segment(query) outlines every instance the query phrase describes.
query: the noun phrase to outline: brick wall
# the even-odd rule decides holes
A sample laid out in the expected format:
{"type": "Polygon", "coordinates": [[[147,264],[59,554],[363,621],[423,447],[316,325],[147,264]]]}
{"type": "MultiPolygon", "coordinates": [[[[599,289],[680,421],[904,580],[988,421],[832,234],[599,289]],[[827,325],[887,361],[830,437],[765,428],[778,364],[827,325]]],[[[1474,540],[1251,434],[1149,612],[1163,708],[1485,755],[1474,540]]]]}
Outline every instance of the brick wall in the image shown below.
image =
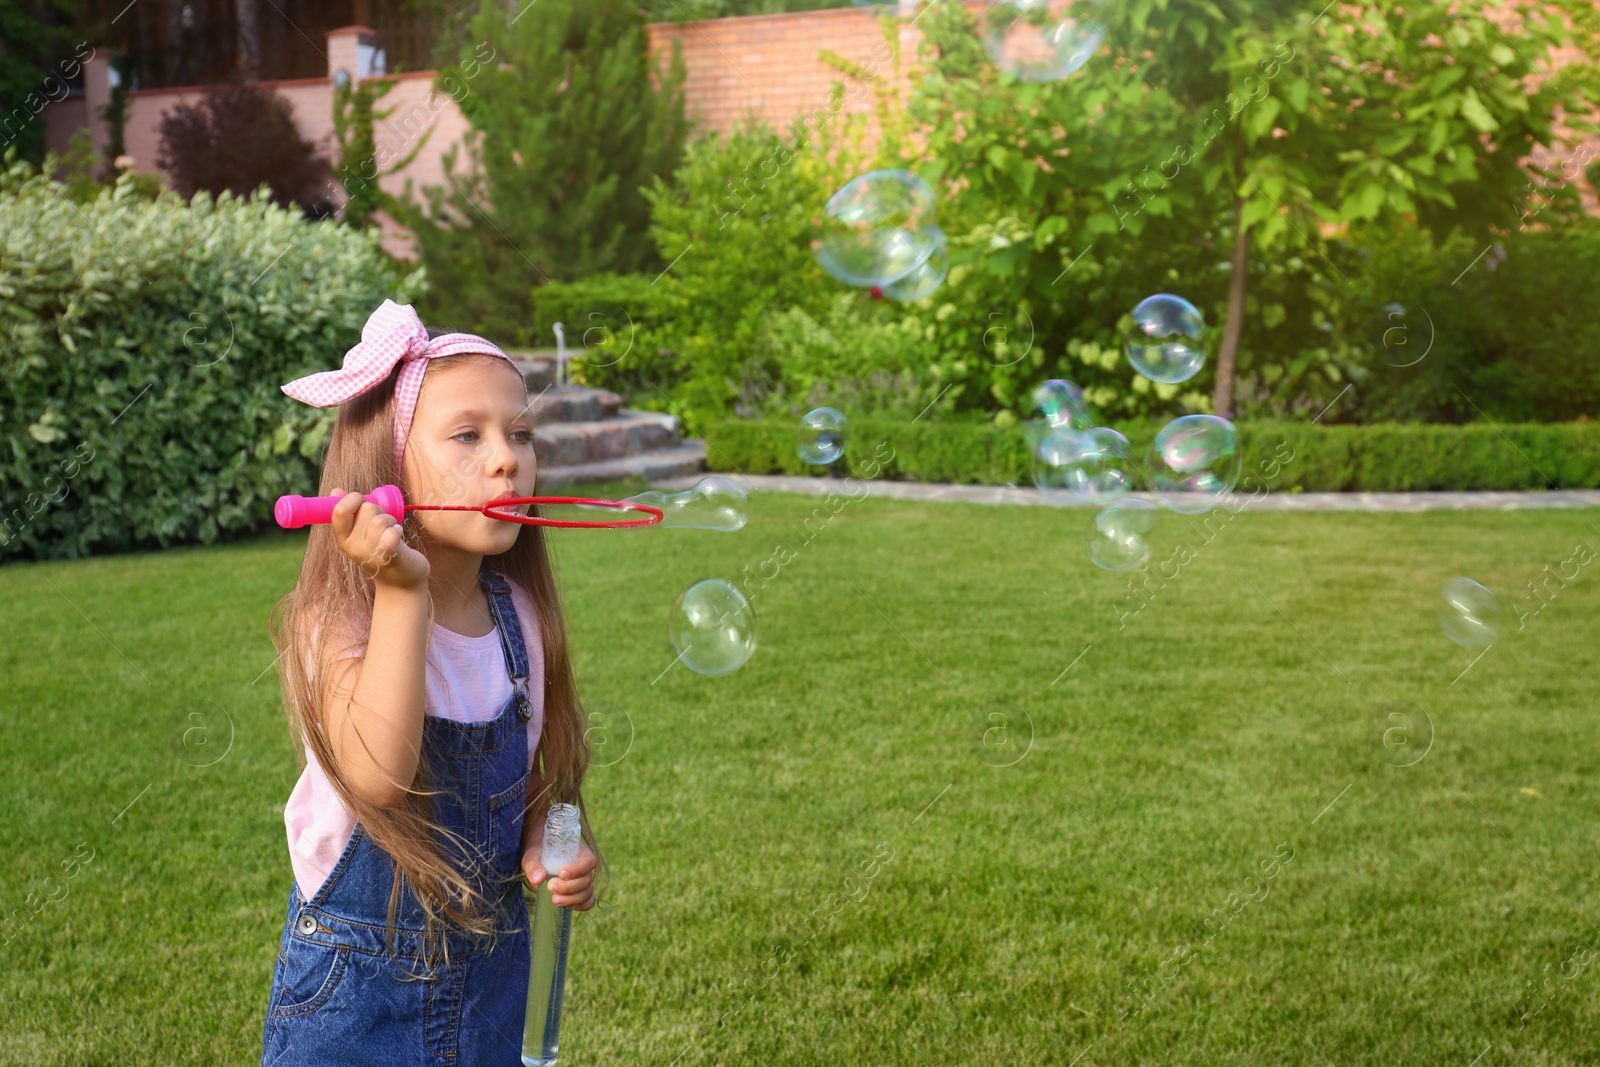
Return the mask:
{"type": "Polygon", "coordinates": [[[812,128],[827,115],[829,91],[835,82],[846,82],[844,114],[866,114],[872,109],[869,90],[820,58],[825,50],[880,77],[890,76],[898,57],[903,79],[914,59],[921,34],[912,26],[900,26],[887,41],[879,17],[854,7],[801,13],[720,19],[686,24],[657,24],[650,27],[651,52],[663,63],[675,44],[681,49],[686,69],[686,112],[705,130],[726,131],[747,116],[754,115],[781,129],[802,116],[812,128]]]}

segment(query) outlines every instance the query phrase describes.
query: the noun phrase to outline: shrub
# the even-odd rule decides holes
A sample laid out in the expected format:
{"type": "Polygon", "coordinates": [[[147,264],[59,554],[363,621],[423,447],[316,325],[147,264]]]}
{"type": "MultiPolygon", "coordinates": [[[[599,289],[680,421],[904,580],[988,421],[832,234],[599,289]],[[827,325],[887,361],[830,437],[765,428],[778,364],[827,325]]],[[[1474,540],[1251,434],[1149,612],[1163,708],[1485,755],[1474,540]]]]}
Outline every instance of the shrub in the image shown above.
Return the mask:
{"type": "Polygon", "coordinates": [[[1600,222],[1591,221],[1549,229],[1514,231],[1492,248],[1460,238],[1436,246],[1411,229],[1366,242],[1352,280],[1355,293],[1342,329],[1364,344],[1369,357],[1351,398],[1328,417],[1364,422],[1395,420],[1468,422],[1485,415],[1497,421],[1556,421],[1600,417],[1600,338],[1593,328],[1595,313],[1583,295],[1600,275],[1600,222]]]}
{"type": "Polygon", "coordinates": [[[298,205],[309,208],[322,202],[327,164],[297,131],[287,99],[269,89],[253,85],[234,85],[208,89],[196,103],[176,105],[161,116],[159,166],[170,175],[172,188],[187,200],[202,190],[216,196],[229,191],[237,197],[249,196],[261,183],[270,186],[272,202],[281,206],[298,205]]]}
{"type": "MultiPolygon", "coordinates": [[[[1255,469],[1286,445],[1295,455],[1271,486],[1276,492],[1321,491],[1524,490],[1550,488],[1600,488],[1600,423],[1567,424],[1436,426],[1406,424],[1327,426],[1298,422],[1261,422],[1240,425],[1246,471],[1255,469]]],[[[846,460],[870,454],[878,442],[887,441],[896,453],[884,476],[893,479],[996,485],[1031,486],[1029,452],[1020,433],[982,422],[914,422],[852,417],[847,429],[846,460]]],[[[793,421],[724,419],[688,427],[709,441],[708,464],[713,470],[795,474],[816,473],[795,454],[793,421]]],[[[1140,459],[1162,424],[1156,419],[1117,424],[1140,459]]]]}
{"type": "Polygon", "coordinates": [[[306,219],[257,195],[248,200],[198,193],[188,205],[170,191],[144,201],[127,173],[82,207],[63,195],[63,188],[8,153],[0,181],[0,368],[5,384],[0,397],[0,555],[67,556],[220,537],[265,526],[279,493],[312,491],[331,414],[286,399],[279,385],[304,373],[336,367],[381,299],[410,300],[424,282],[421,270],[399,278],[374,235],[306,219]]]}
{"type": "Polygon", "coordinates": [[[843,151],[832,163],[822,151],[809,150],[799,133],[783,139],[766,128],[752,123],[723,136],[712,134],[690,145],[671,185],[659,180],[646,194],[652,202],[651,235],[663,259],[672,264],[661,284],[672,284],[674,317],[648,357],[675,362],[687,371],[672,391],[674,402],[703,418],[730,413],[752,389],[783,377],[769,345],[774,316],[793,307],[819,317],[840,287],[818,269],[810,248],[812,225],[833,189],[847,180],[859,156],[843,151]]]}

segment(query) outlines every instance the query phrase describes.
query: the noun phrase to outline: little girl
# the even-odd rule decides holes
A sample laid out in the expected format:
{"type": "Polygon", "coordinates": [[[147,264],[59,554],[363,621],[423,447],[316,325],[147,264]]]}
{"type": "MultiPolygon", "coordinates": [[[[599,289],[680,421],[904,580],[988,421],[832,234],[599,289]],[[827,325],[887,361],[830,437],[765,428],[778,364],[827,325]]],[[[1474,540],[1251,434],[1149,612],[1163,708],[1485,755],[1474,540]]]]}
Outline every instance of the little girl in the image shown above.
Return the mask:
{"type": "Polygon", "coordinates": [[[541,528],[494,519],[477,512],[413,512],[401,523],[362,497],[380,485],[397,484],[409,503],[481,504],[500,497],[533,495],[536,471],[529,403],[522,373],[499,348],[478,336],[425,330],[411,307],[384,301],[338,370],[309,375],[281,387],[290,396],[318,407],[340,406],[322,470],[322,493],[342,496],[329,524],[312,527],[296,587],[273,611],[286,715],[307,762],[283,812],[294,878],[265,1023],[263,1065],[448,1064],[519,1067],[530,960],[522,877],[536,887],[548,878],[554,904],[588,910],[598,860],[588,825],[579,859],[553,873],[539,864],[544,812],[557,800],[577,804],[589,758],[552,568],[541,528]]]}

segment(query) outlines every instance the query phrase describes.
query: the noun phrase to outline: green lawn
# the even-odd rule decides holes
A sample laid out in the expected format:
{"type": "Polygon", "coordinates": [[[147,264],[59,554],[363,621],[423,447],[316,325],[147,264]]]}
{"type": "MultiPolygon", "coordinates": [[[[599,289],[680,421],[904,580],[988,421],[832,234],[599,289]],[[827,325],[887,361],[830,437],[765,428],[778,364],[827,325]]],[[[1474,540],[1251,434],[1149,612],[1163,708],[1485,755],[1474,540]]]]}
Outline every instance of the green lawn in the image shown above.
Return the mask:
{"type": "MultiPolygon", "coordinates": [[[[1509,597],[1582,542],[1600,549],[1597,513],[1241,514],[1120,631],[1125,578],[1093,569],[1080,542],[1087,512],[867,500],[848,504],[808,546],[795,529],[817,499],[763,494],[744,531],[559,532],[556,541],[582,688],[591,709],[608,713],[588,802],[614,875],[605,906],[576,920],[563,1064],[1307,1064],[1590,1064],[1600,1061],[1600,897],[1594,874],[1600,812],[1600,568],[1591,568],[1479,660],[1440,637],[1431,618],[1444,579],[1470,575],[1509,597]],[[739,673],[706,679],[674,665],[664,626],[673,597],[693,580],[754,570],[785,540],[798,554],[756,598],[761,648],[739,673]],[[1412,732],[1383,735],[1393,706],[1416,707],[1412,732]]],[[[19,912],[0,972],[0,1064],[234,1064],[255,1061],[290,876],[280,808],[298,772],[276,697],[266,613],[295,577],[301,535],[280,534],[226,547],[5,568],[0,800],[4,912],[19,912]],[[59,896],[30,919],[29,893],[59,896]]]]}

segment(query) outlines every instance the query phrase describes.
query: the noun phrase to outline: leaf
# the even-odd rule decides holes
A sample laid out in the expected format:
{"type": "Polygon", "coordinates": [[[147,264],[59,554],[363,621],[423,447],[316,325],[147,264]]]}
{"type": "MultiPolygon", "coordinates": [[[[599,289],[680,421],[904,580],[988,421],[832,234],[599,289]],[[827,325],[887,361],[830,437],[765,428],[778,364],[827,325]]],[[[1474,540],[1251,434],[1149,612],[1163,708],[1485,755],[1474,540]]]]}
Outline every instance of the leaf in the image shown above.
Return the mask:
{"type": "Polygon", "coordinates": [[[1427,146],[1427,150],[1430,155],[1437,155],[1447,145],[1449,134],[1449,123],[1442,117],[1435,120],[1430,129],[1427,146]]]}
{"type": "Polygon", "coordinates": [[[1465,66],[1459,64],[1446,67],[1431,78],[1431,88],[1434,95],[1438,96],[1442,95],[1450,89],[1466,75],[1467,71],[1465,66]]]}
{"type": "Polygon", "coordinates": [[[1480,132],[1487,133],[1499,128],[1499,124],[1490,114],[1474,88],[1470,86],[1463,93],[1460,109],[1462,116],[1480,132]]]}
{"type": "Polygon", "coordinates": [[[1097,212],[1089,216],[1085,221],[1082,227],[1082,232],[1086,237],[1091,238],[1113,234],[1118,231],[1119,225],[1115,216],[1108,212],[1097,212]]]}
{"type": "Polygon", "coordinates": [[[1053,242],[1055,238],[1064,234],[1069,231],[1069,224],[1067,218],[1061,215],[1050,215],[1043,219],[1035,230],[1034,239],[1035,248],[1040,249],[1053,242]]]}
{"type": "Polygon", "coordinates": [[[1419,131],[1416,126],[1406,126],[1378,140],[1373,144],[1373,151],[1377,154],[1387,157],[1392,157],[1407,148],[1414,142],[1419,131]]]}
{"type": "Polygon", "coordinates": [[[1275,206],[1266,200],[1252,197],[1246,201],[1241,210],[1240,221],[1242,226],[1249,228],[1254,226],[1276,212],[1275,206]]]}
{"type": "Polygon", "coordinates": [[[1360,218],[1373,219],[1377,218],[1387,199],[1384,186],[1378,183],[1373,183],[1366,186],[1362,191],[1359,197],[1359,206],[1360,218]]]}
{"type": "Polygon", "coordinates": [[[1259,102],[1250,113],[1250,117],[1247,123],[1247,131],[1255,138],[1259,138],[1267,134],[1272,128],[1277,115],[1281,109],[1281,104],[1277,99],[1269,97],[1259,102]]]}

